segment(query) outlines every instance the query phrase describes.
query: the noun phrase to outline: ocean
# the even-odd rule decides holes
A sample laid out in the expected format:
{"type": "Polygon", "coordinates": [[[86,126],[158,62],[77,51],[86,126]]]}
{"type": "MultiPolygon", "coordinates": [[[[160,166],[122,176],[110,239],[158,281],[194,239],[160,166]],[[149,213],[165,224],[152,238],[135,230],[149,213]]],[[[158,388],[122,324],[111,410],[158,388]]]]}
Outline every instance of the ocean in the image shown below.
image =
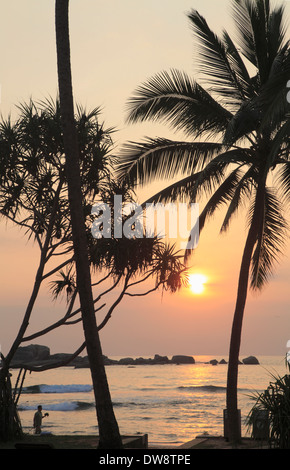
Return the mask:
{"type": "MultiPolygon", "coordinates": [[[[219,364],[215,366],[205,363],[212,359],[219,360],[223,357],[195,356],[195,364],[179,365],[170,364],[164,365],[138,365],[134,366],[116,365],[106,366],[106,370],[116,417],[118,422],[121,434],[126,435],[148,434],[149,446],[177,446],[193,439],[199,435],[205,434],[218,436],[223,435],[223,411],[226,406],[226,387],[227,365],[219,364]]],[[[98,429],[89,369],[77,369],[69,367],[44,372],[27,374],[23,391],[18,404],[18,408],[24,432],[33,434],[32,422],[34,413],[39,403],[43,408],[43,412],[48,412],[49,416],[43,419],[43,432],[59,435],[89,435],[98,433],[98,429]]],[[[278,356],[258,357],[259,365],[239,365],[239,407],[241,411],[243,436],[249,435],[245,420],[254,402],[252,398],[256,392],[260,392],[267,388],[274,376],[282,376],[288,373],[285,364],[285,358],[278,356]]],[[[16,381],[17,373],[16,369],[12,374],[16,381]]]]}

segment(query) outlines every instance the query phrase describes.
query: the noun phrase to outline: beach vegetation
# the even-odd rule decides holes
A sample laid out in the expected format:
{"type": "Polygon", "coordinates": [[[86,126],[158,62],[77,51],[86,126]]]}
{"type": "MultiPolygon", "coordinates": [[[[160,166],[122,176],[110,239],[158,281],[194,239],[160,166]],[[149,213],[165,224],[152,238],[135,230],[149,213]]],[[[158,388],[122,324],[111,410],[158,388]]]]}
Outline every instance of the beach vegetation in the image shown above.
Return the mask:
{"type": "MultiPolygon", "coordinates": [[[[269,446],[273,448],[284,449],[290,449],[290,375],[286,373],[283,377],[273,374],[272,376],[272,380],[266,390],[260,393],[257,393],[251,396],[251,399],[255,401],[255,403],[250,412],[247,418],[247,423],[249,427],[252,427],[252,434],[254,439],[256,438],[254,430],[257,420],[260,428],[264,427],[266,431],[263,437],[264,441],[268,442],[269,446]]],[[[260,440],[263,436],[259,436],[260,440]]]]}

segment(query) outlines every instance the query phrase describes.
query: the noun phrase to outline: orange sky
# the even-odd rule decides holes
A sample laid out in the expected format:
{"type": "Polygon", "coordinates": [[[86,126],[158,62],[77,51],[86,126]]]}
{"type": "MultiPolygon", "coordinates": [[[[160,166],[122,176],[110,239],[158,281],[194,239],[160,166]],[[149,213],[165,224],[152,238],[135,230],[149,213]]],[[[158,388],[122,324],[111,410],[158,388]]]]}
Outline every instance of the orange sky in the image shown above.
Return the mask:
{"type": "MultiPolygon", "coordinates": [[[[120,146],[126,139],[135,140],[146,135],[172,137],[172,133],[164,127],[155,125],[129,126],[125,124],[125,103],[136,86],[158,71],[176,68],[198,76],[194,62],[194,43],[185,13],[192,8],[198,9],[218,32],[221,25],[231,31],[228,1],[222,0],[129,0],[105,2],[84,1],[71,1],[71,39],[74,93],[77,101],[88,108],[103,106],[103,117],[107,126],[117,126],[116,141],[120,146]]],[[[188,290],[174,295],[156,293],[145,299],[130,299],[121,305],[101,335],[105,355],[199,354],[228,355],[229,338],[237,284],[238,272],[245,232],[245,219],[243,214],[235,220],[228,234],[219,236],[220,217],[216,217],[204,231],[192,261],[194,270],[206,274],[209,280],[203,295],[195,296],[188,290]]],[[[5,117],[10,112],[15,115],[15,104],[32,96],[36,100],[55,95],[57,88],[54,24],[54,2],[40,2],[36,0],[15,0],[2,7],[1,45],[1,112],[5,117]]],[[[286,255],[275,272],[274,278],[261,294],[254,296],[250,294],[246,311],[243,331],[242,354],[285,354],[286,342],[290,338],[289,283],[289,246],[286,255]]],[[[7,229],[3,221],[0,226],[0,342],[3,352],[7,352],[23,313],[31,288],[39,252],[20,235],[18,229],[7,229]]],[[[72,352],[83,339],[79,327],[73,330],[61,330],[51,337],[42,338],[37,342],[50,346],[52,351],[72,352]]],[[[57,309],[44,292],[37,304],[32,327],[42,325],[46,317],[56,315],[57,309]]],[[[290,5],[289,1],[286,7],[289,15],[290,5]]]]}

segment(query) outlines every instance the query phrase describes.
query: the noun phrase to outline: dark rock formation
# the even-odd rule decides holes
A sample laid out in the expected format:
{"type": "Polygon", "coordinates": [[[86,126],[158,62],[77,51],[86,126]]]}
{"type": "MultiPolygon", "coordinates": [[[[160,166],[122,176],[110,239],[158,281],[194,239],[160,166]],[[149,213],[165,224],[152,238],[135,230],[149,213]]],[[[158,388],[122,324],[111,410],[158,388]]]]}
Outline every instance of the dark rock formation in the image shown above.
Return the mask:
{"type": "Polygon", "coordinates": [[[134,359],[130,357],[125,357],[127,358],[122,358],[119,360],[119,364],[122,365],[133,365],[135,364],[135,360],[134,359]]]}
{"type": "Polygon", "coordinates": [[[140,357],[135,359],[135,364],[138,365],[146,365],[151,363],[154,361],[150,358],[151,359],[146,359],[142,357],[140,357]]]}
{"type": "MultiPolygon", "coordinates": [[[[50,349],[46,346],[32,344],[25,347],[19,347],[13,359],[12,368],[17,368],[27,365],[34,366],[47,365],[70,359],[70,354],[64,353],[50,354],[50,349]]],[[[138,365],[159,365],[170,364],[174,365],[185,364],[195,364],[195,360],[192,356],[182,355],[175,355],[170,359],[166,356],[155,354],[153,358],[149,358],[137,357],[139,358],[126,357],[116,360],[111,359],[106,356],[103,356],[104,363],[106,366],[117,365],[122,365],[128,367],[138,365]]],[[[89,366],[88,356],[83,357],[79,356],[71,361],[67,365],[77,368],[88,368],[89,366]]],[[[258,358],[250,356],[238,362],[241,364],[259,364],[258,358]]],[[[227,364],[227,362],[223,359],[218,362],[216,359],[212,359],[207,363],[212,365],[223,364],[227,364]]]]}
{"type": "Polygon", "coordinates": [[[13,367],[17,364],[37,362],[37,363],[46,361],[50,359],[50,349],[46,346],[32,344],[25,347],[19,347],[16,352],[13,358],[12,365],[13,367]]]}
{"type": "Polygon", "coordinates": [[[259,363],[258,359],[254,356],[250,356],[248,357],[243,359],[242,362],[242,363],[247,365],[250,364],[248,365],[256,364],[254,365],[259,364],[259,363]]]}
{"type": "Polygon", "coordinates": [[[169,362],[169,360],[167,356],[161,356],[157,354],[155,354],[154,359],[154,363],[159,364],[168,364],[169,362]]]}
{"type": "Polygon", "coordinates": [[[195,362],[194,358],[192,356],[176,355],[174,357],[173,355],[171,362],[175,364],[194,364],[195,362]]]}

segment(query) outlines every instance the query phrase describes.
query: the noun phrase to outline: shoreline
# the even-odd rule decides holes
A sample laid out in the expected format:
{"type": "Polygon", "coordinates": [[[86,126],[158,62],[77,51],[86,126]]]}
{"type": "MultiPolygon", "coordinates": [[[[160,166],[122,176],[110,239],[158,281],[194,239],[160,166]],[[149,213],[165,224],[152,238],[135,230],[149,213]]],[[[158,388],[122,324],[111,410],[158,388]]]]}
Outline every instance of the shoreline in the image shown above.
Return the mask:
{"type": "MultiPolygon", "coordinates": [[[[115,394],[112,399],[115,406],[118,420],[123,433],[148,433],[149,448],[160,449],[168,448],[175,449],[202,433],[218,436],[223,435],[222,420],[225,398],[225,366],[200,366],[197,361],[193,366],[177,367],[170,365],[161,368],[157,366],[151,367],[149,375],[146,367],[131,369],[112,367],[109,379],[115,394]],[[195,381],[195,368],[202,373],[195,381]],[[130,380],[128,389],[128,376],[130,380]]],[[[80,373],[70,368],[51,372],[40,379],[37,375],[29,376],[27,395],[23,395],[23,403],[19,404],[24,433],[30,433],[32,410],[40,401],[46,411],[55,412],[55,417],[51,416],[42,431],[50,431],[56,435],[60,435],[85,436],[98,432],[95,414],[93,409],[94,401],[87,389],[89,377],[86,371],[80,373]],[[37,391],[33,389],[35,383],[43,383],[45,388],[37,391]]],[[[246,418],[248,410],[247,393],[268,380],[263,367],[243,367],[241,397],[242,419],[246,418]]],[[[242,436],[250,435],[243,425],[242,436]]],[[[213,439],[206,444],[213,446],[213,439]]],[[[200,440],[193,443],[200,444],[200,440]]]]}

